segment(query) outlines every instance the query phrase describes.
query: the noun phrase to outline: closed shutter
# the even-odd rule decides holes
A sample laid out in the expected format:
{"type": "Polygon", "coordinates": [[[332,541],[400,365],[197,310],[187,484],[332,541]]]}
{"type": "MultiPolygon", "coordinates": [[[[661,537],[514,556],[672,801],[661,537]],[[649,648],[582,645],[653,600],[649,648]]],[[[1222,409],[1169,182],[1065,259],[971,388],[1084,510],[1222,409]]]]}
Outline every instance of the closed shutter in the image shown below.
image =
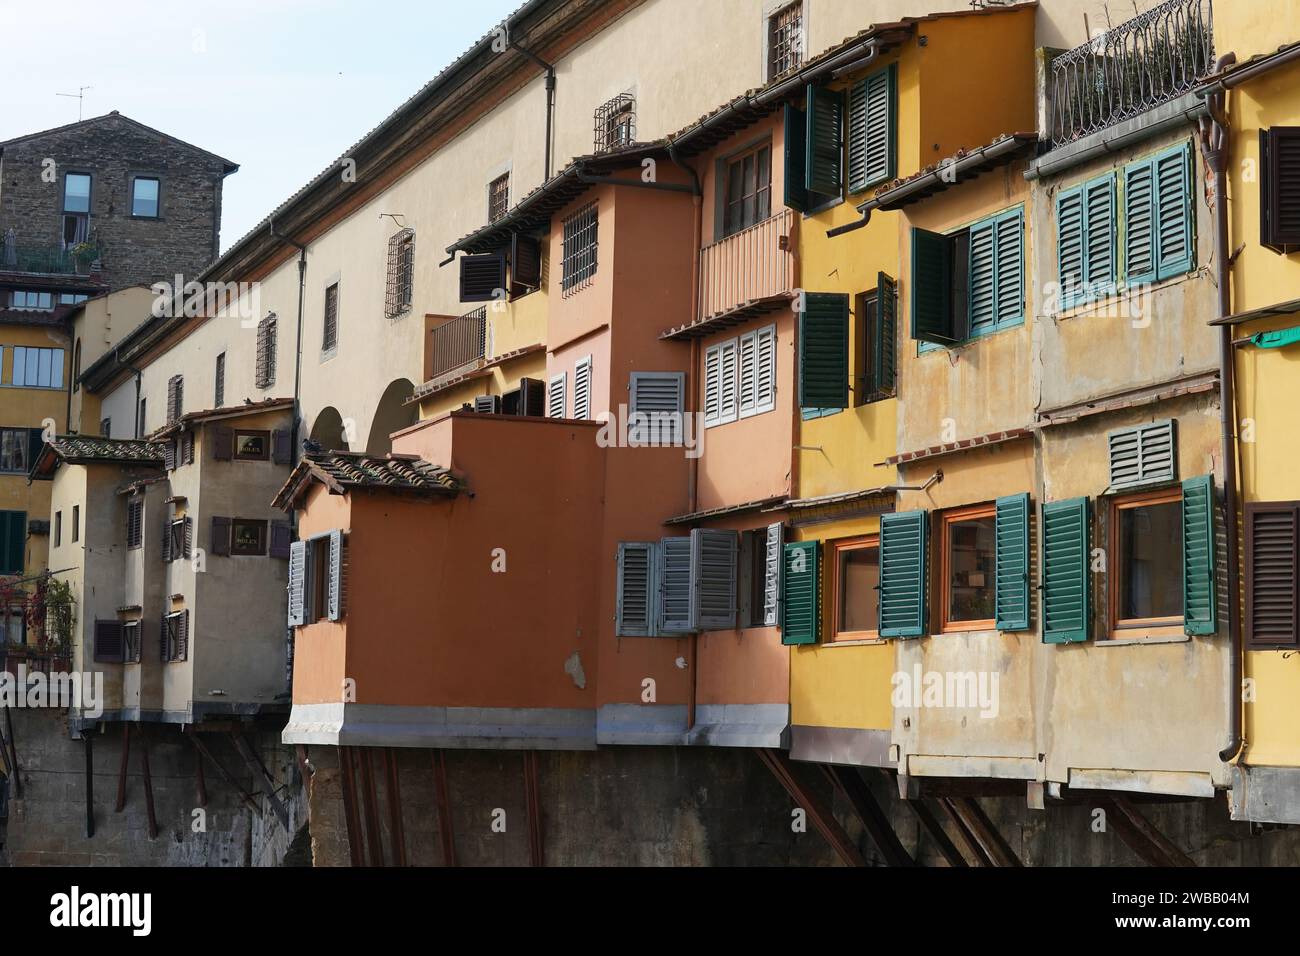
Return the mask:
{"type": "Polygon", "coordinates": [[[776,381],[776,326],[770,326],[756,332],[754,414],[772,411],[775,407],[776,381]]]}
{"type": "Polygon", "coordinates": [[[950,237],[914,227],[911,232],[912,287],[912,339],[942,344],[953,344],[961,340],[954,320],[952,287],[953,279],[953,243],[950,237]]]}
{"type": "Polygon", "coordinates": [[[768,526],[766,536],[764,571],[763,610],[763,626],[778,626],[779,619],[782,573],[783,541],[784,525],[778,522],[768,526]]]}
{"type": "Polygon", "coordinates": [[[327,616],[330,621],[338,621],[343,618],[345,610],[346,558],[346,542],[342,531],[336,529],[329,532],[327,616]]]}
{"type": "Polygon", "coordinates": [[[459,295],[460,302],[484,302],[491,301],[504,294],[506,287],[506,260],[504,255],[497,253],[465,255],[460,258],[459,295]]]}
{"type": "Polygon", "coordinates": [[[305,622],[305,596],[307,553],[307,543],[303,541],[295,541],[290,544],[288,574],[288,611],[287,622],[289,626],[302,626],[305,622]]]}
{"type": "Polygon", "coordinates": [[[498,395],[484,395],[475,397],[473,407],[475,412],[479,414],[500,414],[502,407],[502,397],[498,395]]]}
{"type": "Polygon", "coordinates": [[[1023,212],[1019,209],[998,216],[994,221],[995,235],[995,322],[999,328],[1020,321],[1023,317],[1023,212]]]}
{"type": "Polygon", "coordinates": [[[1110,484],[1109,490],[1114,491],[1160,481],[1171,481],[1176,478],[1177,462],[1174,420],[1163,420],[1131,428],[1120,429],[1108,433],[1110,484]]]}
{"type": "Polygon", "coordinates": [[[1028,493],[998,498],[995,504],[995,626],[1003,632],[1029,629],[1030,609],[1029,533],[1030,505],[1028,493]]]}
{"type": "Polygon", "coordinates": [[[128,549],[141,546],[143,539],[143,514],[144,502],[140,500],[133,500],[128,503],[127,542],[128,549]]]}
{"type": "Polygon", "coordinates": [[[227,516],[212,516],[209,545],[209,553],[218,556],[228,556],[230,552],[231,519],[227,516]]]}
{"type": "Polygon", "coordinates": [[[1261,244],[1277,253],[1290,254],[1300,243],[1300,127],[1275,127],[1260,131],[1261,244]]]}
{"type": "Polygon", "coordinates": [[[212,456],[214,460],[231,460],[233,451],[233,430],[227,426],[218,426],[209,429],[210,438],[212,446],[212,456]]]}
{"type": "Polygon", "coordinates": [[[927,628],[927,594],[929,513],[924,510],[883,514],[880,525],[880,569],[879,636],[913,638],[923,636],[927,628]]]}
{"type": "Polygon", "coordinates": [[[512,233],[510,264],[512,293],[518,295],[541,286],[542,264],[542,249],[540,241],[535,237],[519,233],[512,233]]]}
{"type": "Polygon", "coordinates": [[[738,386],[738,413],[740,417],[747,417],[754,414],[755,402],[757,343],[756,332],[749,332],[739,337],[737,346],[738,386]]]}
{"type": "Polygon", "coordinates": [[[692,630],[691,610],[692,572],[692,542],[690,537],[671,537],[661,539],[658,550],[658,567],[657,582],[659,590],[658,605],[659,620],[656,632],[668,635],[687,633],[692,630]]]}
{"type": "Polygon", "coordinates": [[[573,418],[581,420],[587,420],[591,418],[592,360],[592,356],[587,356],[576,362],[574,376],[574,401],[573,418]]]}
{"type": "Polygon", "coordinates": [[[809,205],[807,190],[805,185],[806,147],[806,118],[803,111],[788,103],[784,107],[784,204],[789,208],[799,211],[806,211],[809,205]]]}
{"type": "Polygon", "coordinates": [[[183,376],[175,375],[168,380],[167,391],[167,423],[173,422],[180,418],[183,410],[183,376]]]}
{"type": "Polygon", "coordinates": [[[644,542],[619,542],[617,556],[616,627],[617,636],[649,636],[653,634],[655,620],[656,580],[657,565],[655,544],[644,542]]]}
{"type": "Polygon", "coordinates": [[[189,627],[189,621],[190,613],[188,609],[176,616],[175,660],[182,661],[188,659],[189,627]]]}
{"type": "Polygon", "coordinates": [[[1112,174],[1084,185],[1085,236],[1083,250],[1083,281],[1090,294],[1101,294],[1110,290],[1115,281],[1115,254],[1116,234],[1115,211],[1115,179],[1112,174]]]}
{"type": "Polygon", "coordinates": [[[705,423],[709,425],[720,423],[721,419],[721,366],[722,358],[720,345],[713,345],[705,350],[704,401],[705,423]]]}
{"type": "Polygon", "coordinates": [[[1089,505],[1087,497],[1042,505],[1040,526],[1042,537],[1042,586],[1043,642],[1048,643],[1085,642],[1089,635],[1091,601],[1089,567],[1089,505]]]}
{"type": "Polygon", "coordinates": [[[829,197],[840,195],[844,178],[843,161],[843,116],[844,100],[843,93],[810,84],[807,89],[807,129],[805,179],[804,184],[807,190],[829,197]]]}
{"type": "Polygon", "coordinates": [[[1300,501],[1254,502],[1245,504],[1245,577],[1247,638],[1252,647],[1296,646],[1300,641],[1300,524],[1300,501]]]}
{"type": "Polygon", "coordinates": [[[737,359],[736,352],[737,342],[733,339],[717,345],[717,363],[718,367],[717,388],[717,423],[724,423],[736,420],[738,399],[737,382],[737,359]]]}
{"type": "Polygon", "coordinates": [[[547,401],[547,412],[549,418],[564,418],[566,410],[566,389],[567,373],[561,373],[550,378],[547,401]]]}
{"type": "Polygon", "coordinates": [[[782,631],[782,643],[786,645],[804,645],[815,644],[818,638],[820,618],[819,544],[815,541],[785,543],[782,580],[782,596],[780,604],[780,624],[782,631]]]}
{"type": "Polygon", "coordinates": [[[119,663],[125,661],[125,647],[122,623],[115,620],[96,620],[94,624],[94,649],[93,658],[96,662],[119,663]]]}
{"type": "Polygon", "coordinates": [[[992,221],[970,228],[969,251],[969,330],[972,335],[992,328],[997,320],[995,243],[995,229],[992,221]]]}
{"type": "Polygon", "coordinates": [[[193,519],[187,516],[183,521],[183,555],[185,559],[190,559],[193,555],[193,519]]]}
{"type": "Polygon", "coordinates": [[[1081,186],[1059,193],[1056,203],[1058,275],[1061,305],[1065,309],[1086,297],[1085,282],[1085,214],[1084,187],[1081,186]]]}
{"type": "Polygon", "coordinates": [[[290,556],[290,546],[292,538],[292,527],[290,521],[271,521],[270,526],[270,536],[268,554],[271,558],[286,559],[290,556]]]}
{"type": "Polygon", "coordinates": [[[691,629],[701,631],[735,629],[737,616],[737,556],[739,544],[738,532],[732,531],[696,528],[690,534],[691,549],[692,583],[690,598],[691,629]]]}
{"type": "Polygon", "coordinates": [[[812,409],[843,409],[848,407],[848,341],[850,308],[848,295],[839,293],[804,293],[804,308],[799,317],[799,335],[800,407],[812,409]]]}
{"type": "Polygon", "coordinates": [[[274,429],[271,433],[272,460],[274,464],[284,465],[290,463],[292,455],[292,432],[287,429],[274,429]]]}
{"type": "Polygon", "coordinates": [[[176,468],[177,464],[176,447],[176,443],[174,439],[169,439],[164,442],[163,449],[164,464],[165,470],[170,472],[176,468]]]}
{"type": "Polygon", "coordinates": [[[0,574],[18,575],[23,573],[25,561],[26,527],[26,513],[17,511],[1,511],[0,516],[0,574]]]}
{"type": "Polygon", "coordinates": [[[849,94],[847,145],[848,153],[848,189],[852,194],[895,177],[895,115],[896,69],[892,65],[863,79],[851,87],[849,94]]]}
{"type": "Polygon", "coordinates": [[[1154,162],[1149,159],[1125,166],[1124,173],[1125,281],[1128,286],[1156,281],[1157,273],[1154,246],[1154,205],[1155,195],[1154,162]]]}
{"type": "MultiPolygon", "coordinates": [[[[629,387],[632,420],[631,439],[640,443],[661,446],[670,446],[680,441],[681,431],[681,415],[684,405],[684,372],[631,372],[629,387]]],[[[724,373],[723,389],[724,399],[726,394],[726,381],[724,373]]],[[[734,377],[732,391],[734,396],[734,377]]]]}
{"type": "Polygon", "coordinates": [[[1194,212],[1191,200],[1191,170],[1192,156],[1189,143],[1162,154],[1155,161],[1157,199],[1155,212],[1157,232],[1157,278],[1161,280],[1190,271],[1194,261],[1194,212]]]}
{"type": "Polygon", "coordinates": [[[194,440],[194,433],[188,430],[183,432],[180,439],[181,443],[181,449],[180,460],[182,464],[191,464],[195,461],[194,452],[195,443],[194,440]]]}
{"type": "Polygon", "coordinates": [[[1211,635],[1217,631],[1216,604],[1214,511],[1215,501],[1213,478],[1207,474],[1185,480],[1182,484],[1182,543],[1185,632],[1192,635],[1211,635]]]}
{"type": "Polygon", "coordinates": [[[541,417],[546,416],[546,385],[540,380],[525,378],[520,380],[521,404],[521,413],[526,416],[541,417]]]}

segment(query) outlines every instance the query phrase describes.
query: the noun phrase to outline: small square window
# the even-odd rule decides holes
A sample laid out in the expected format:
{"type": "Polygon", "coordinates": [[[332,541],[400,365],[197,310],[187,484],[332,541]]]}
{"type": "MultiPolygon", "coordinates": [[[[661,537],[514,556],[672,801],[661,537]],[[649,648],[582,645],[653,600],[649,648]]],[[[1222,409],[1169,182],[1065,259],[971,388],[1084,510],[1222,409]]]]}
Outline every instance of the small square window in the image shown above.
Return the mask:
{"type": "Polygon", "coordinates": [[[270,432],[263,430],[237,430],[234,434],[234,458],[238,460],[269,460],[270,454],[270,432]]]}
{"type": "Polygon", "coordinates": [[[636,137],[635,95],[629,91],[614,97],[597,108],[594,119],[594,152],[601,153],[634,144],[636,137]]]}
{"type": "Polygon", "coordinates": [[[488,187],[489,222],[495,222],[504,217],[509,209],[509,197],[510,175],[509,171],[492,180],[488,187]]]}
{"type": "Polygon", "coordinates": [[[231,522],[231,532],[230,555],[266,555],[267,529],[267,522],[262,520],[241,519],[237,518],[231,522]]]}
{"type": "Polygon", "coordinates": [[[830,641],[871,640],[878,638],[879,626],[879,599],[880,569],[878,536],[872,535],[830,542],[832,553],[832,603],[833,615],[830,641]]]}
{"type": "Polygon", "coordinates": [[[994,629],[995,613],[995,504],[989,503],[944,513],[941,517],[940,558],[941,627],[945,631],[988,630],[994,629]]]}
{"type": "Polygon", "coordinates": [[[159,214],[160,181],[156,178],[138,177],[132,181],[132,215],[136,217],[151,218],[157,218],[159,214]]]}

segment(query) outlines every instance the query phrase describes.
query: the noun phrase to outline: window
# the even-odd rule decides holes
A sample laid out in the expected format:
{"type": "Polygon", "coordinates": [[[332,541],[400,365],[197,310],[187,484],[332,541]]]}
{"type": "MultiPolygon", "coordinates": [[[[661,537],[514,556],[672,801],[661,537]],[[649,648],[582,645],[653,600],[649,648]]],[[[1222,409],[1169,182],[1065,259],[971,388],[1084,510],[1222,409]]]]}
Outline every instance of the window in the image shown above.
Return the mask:
{"type": "Polygon", "coordinates": [[[848,192],[856,193],[894,178],[896,173],[896,67],[891,65],[856,82],[849,88],[847,118],[848,192]]]}
{"type": "Polygon", "coordinates": [[[63,388],[64,350],[60,348],[37,348],[18,346],[13,348],[13,361],[11,384],[18,387],[37,388],[63,388]]]}
{"type": "Polygon", "coordinates": [[[1245,504],[1245,532],[1244,536],[1246,601],[1245,610],[1246,632],[1251,647],[1295,646],[1300,640],[1300,592],[1298,588],[1300,565],[1300,501],[1278,501],[1274,502],[1249,502],[1245,504]]]}
{"type": "Polygon", "coordinates": [[[550,378],[547,398],[547,416],[553,418],[564,418],[566,410],[566,387],[567,373],[561,373],[550,378]]]}
{"type": "Polygon", "coordinates": [[[160,214],[160,182],[157,178],[145,177],[135,177],[132,182],[132,217],[157,218],[160,214]]]}
{"type": "Polygon", "coordinates": [[[878,536],[873,535],[831,542],[833,622],[830,637],[832,641],[876,639],[879,635],[879,598],[880,568],[878,536]]]}
{"type": "Polygon", "coordinates": [[[141,398],[139,405],[137,431],[137,438],[147,434],[146,429],[146,425],[147,399],[141,398]]]}
{"type": "Polygon", "coordinates": [[[264,520],[256,520],[233,518],[231,524],[230,555],[265,555],[267,548],[267,531],[268,523],[264,520]]]}
{"type": "Polygon", "coordinates": [[[946,631],[993,629],[995,613],[995,508],[993,504],[955,510],[942,514],[940,522],[940,560],[941,630],[946,631]]]}
{"type": "Polygon", "coordinates": [[[164,561],[172,561],[190,557],[189,543],[192,539],[189,532],[190,522],[184,517],[178,517],[172,519],[168,524],[166,546],[164,550],[164,561]]]}
{"type": "Polygon", "coordinates": [[[1183,630],[1182,489],[1175,488],[1112,499],[1109,566],[1112,570],[1110,601],[1113,638],[1130,636],[1135,628],[1147,633],[1153,628],[1168,627],[1183,630]]]}
{"type": "Polygon", "coordinates": [[[91,175],[82,173],[67,173],[64,180],[63,217],[62,240],[64,248],[70,248],[85,242],[89,234],[89,218],[91,194],[91,175]]]}
{"type": "Polygon", "coordinates": [[[1162,152],[1153,157],[1130,164],[1124,168],[1125,280],[1127,285],[1159,281],[1191,271],[1195,261],[1194,224],[1195,215],[1192,203],[1192,156],[1189,142],[1162,152]]]}
{"type": "Polygon", "coordinates": [[[0,606],[0,614],[3,618],[0,622],[0,642],[12,646],[23,646],[26,642],[26,610],[24,605],[19,604],[0,606]]]}
{"type": "Polygon", "coordinates": [[[773,410],[775,406],[776,354],[776,326],[771,325],[707,347],[704,360],[704,405],[706,426],[722,424],[773,410]]]}
{"type": "Polygon", "coordinates": [[[169,424],[176,421],[181,417],[183,410],[183,375],[174,375],[168,380],[167,391],[167,420],[169,424]]]}
{"type": "Polygon", "coordinates": [[[592,356],[588,355],[576,363],[574,373],[573,402],[573,419],[586,420],[591,419],[592,356]]]}
{"type": "Polygon", "coordinates": [[[29,471],[40,448],[42,431],[38,429],[16,428],[0,428],[0,472],[25,473],[29,471]]]}
{"type": "Polygon", "coordinates": [[[328,352],[334,350],[337,345],[338,321],[338,283],[334,283],[325,289],[325,299],[322,344],[322,351],[328,352]]]}
{"type": "Polygon", "coordinates": [[[509,199],[510,173],[506,172],[492,180],[488,185],[488,223],[496,222],[505,216],[509,210],[509,199]]]}
{"type": "Polygon", "coordinates": [[[141,659],[141,624],[139,620],[122,622],[123,659],[125,663],[138,663],[141,659]]]}
{"type": "Polygon", "coordinates": [[[55,514],[54,537],[54,545],[57,547],[61,545],[63,519],[62,518],[62,511],[57,511],[55,514]]]}
{"type": "Polygon", "coordinates": [[[99,433],[101,437],[109,438],[112,437],[111,430],[111,418],[105,418],[100,421],[99,433]]]}
{"type": "Polygon", "coordinates": [[[878,275],[878,289],[858,295],[855,304],[855,348],[857,368],[854,374],[854,405],[860,405],[892,397],[894,393],[897,363],[896,330],[897,295],[894,280],[881,271],[878,275]]]}
{"type": "Polygon", "coordinates": [[[799,68],[803,62],[804,43],[803,34],[803,8],[802,0],[797,1],[781,8],[768,17],[767,34],[767,79],[771,80],[799,68]]]}
{"type": "Polygon", "coordinates": [[[80,339],[77,339],[74,346],[74,354],[72,374],[72,383],[73,391],[78,391],[79,387],[76,380],[80,377],[81,363],[81,344],[80,339]]]}
{"type": "Polygon", "coordinates": [[[779,602],[780,568],[783,526],[778,523],[767,527],[742,532],[740,536],[740,555],[738,569],[738,602],[741,628],[776,626],[779,602]]]}
{"type": "Polygon", "coordinates": [[[1089,181],[1060,193],[1056,202],[1057,238],[1060,306],[1065,309],[1115,291],[1116,263],[1117,231],[1115,197],[1115,177],[1113,173],[1089,181]]]}
{"type": "Polygon", "coordinates": [[[127,516],[126,542],[128,549],[137,549],[143,546],[143,527],[144,505],[143,499],[136,498],[128,501],[127,516]]]}
{"type": "Polygon", "coordinates": [[[1273,127],[1260,130],[1260,205],[1261,245],[1281,254],[1289,254],[1300,249],[1300,127],[1273,127]]]}
{"type": "Polygon", "coordinates": [[[226,353],[222,352],[217,355],[215,362],[215,370],[214,377],[215,381],[214,394],[214,408],[220,408],[224,407],[226,353]]]}
{"type": "Polygon", "coordinates": [[[636,132],[635,95],[630,92],[617,95],[596,109],[594,116],[594,152],[599,153],[630,145],[635,142],[636,132]]]}
{"type": "Polygon", "coordinates": [[[949,235],[912,228],[912,337],[920,342],[950,346],[1024,322],[1023,208],[1018,207],[983,220],[949,235]]]}
{"type": "Polygon", "coordinates": [[[740,536],[734,531],[696,528],[688,536],[668,537],[656,542],[619,542],[617,557],[616,632],[619,636],[670,636],[701,631],[734,629],[737,625],[737,564],[740,536]]]}
{"type": "Polygon", "coordinates": [[[234,430],[234,450],[233,457],[237,460],[270,460],[270,432],[265,430],[234,430]]]}
{"type": "Polygon", "coordinates": [[[805,419],[831,414],[849,407],[849,298],[848,294],[804,292],[803,308],[798,315],[799,404],[805,419]]]}
{"type": "Polygon", "coordinates": [[[293,626],[312,624],[320,620],[339,621],[345,616],[346,595],[347,539],[342,531],[334,530],[304,541],[296,541],[289,544],[288,595],[288,625],[293,626]]]}
{"type": "Polygon", "coordinates": [[[71,541],[76,543],[79,539],[79,505],[74,505],[72,509],[71,520],[72,524],[71,529],[71,541]]]}
{"type": "Polygon", "coordinates": [[[593,203],[572,214],[563,220],[562,268],[561,293],[566,296],[583,288],[596,273],[598,229],[597,205],[593,203]]]}
{"type": "Polygon", "coordinates": [[[684,407],[685,374],[680,372],[631,372],[630,385],[628,443],[658,447],[672,446],[680,442],[682,437],[682,425],[681,418],[684,407]]]}
{"type": "Polygon", "coordinates": [[[414,231],[407,227],[390,237],[388,248],[385,315],[390,318],[403,314],[411,308],[413,293],[414,243],[414,231]]]}
{"type": "Polygon", "coordinates": [[[761,222],[771,216],[771,144],[765,143],[727,161],[722,236],[728,236],[761,222]]]}
{"type": "Polygon", "coordinates": [[[276,375],[277,319],[275,313],[270,313],[259,322],[257,333],[255,372],[255,385],[259,388],[269,388],[274,384],[276,375]]]}
{"type": "Polygon", "coordinates": [[[82,303],[88,300],[89,296],[87,294],[65,293],[61,293],[58,300],[60,305],[73,305],[82,303]]]}
{"type": "Polygon", "coordinates": [[[0,574],[19,575],[24,571],[27,530],[27,512],[7,510],[0,510],[0,574]]]}
{"type": "Polygon", "coordinates": [[[164,614],[162,622],[161,658],[164,663],[182,661],[188,657],[189,619],[188,609],[164,614]]]}
{"type": "Polygon", "coordinates": [[[53,309],[54,304],[53,293],[25,290],[13,290],[10,294],[10,304],[12,308],[33,311],[48,311],[53,309]]]}

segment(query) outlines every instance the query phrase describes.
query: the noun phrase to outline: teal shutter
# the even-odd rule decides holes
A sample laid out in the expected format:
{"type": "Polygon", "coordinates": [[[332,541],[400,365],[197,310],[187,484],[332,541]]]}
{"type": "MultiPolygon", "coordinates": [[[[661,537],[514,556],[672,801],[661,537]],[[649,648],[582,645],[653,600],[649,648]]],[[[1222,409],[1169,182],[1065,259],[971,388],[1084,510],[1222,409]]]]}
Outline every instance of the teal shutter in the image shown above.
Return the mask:
{"type": "Polygon", "coordinates": [[[1193,220],[1190,186],[1192,177],[1190,144],[1185,144],[1160,155],[1154,161],[1157,196],[1154,210],[1156,227],[1156,262],[1157,278],[1161,280],[1188,272],[1194,263],[1193,220]]]}
{"type": "Polygon", "coordinates": [[[1029,536],[1030,506],[1028,493],[998,498],[995,504],[995,616],[997,629],[1004,631],[1025,630],[1029,628],[1030,608],[1029,565],[1029,536]]]}
{"type": "Polygon", "coordinates": [[[874,389],[878,392],[892,392],[896,385],[897,354],[896,335],[897,290],[895,281],[883,272],[878,272],[876,303],[876,319],[874,331],[873,354],[874,389]]]}
{"type": "Polygon", "coordinates": [[[1083,280],[1088,296],[1108,293],[1113,287],[1115,280],[1115,180],[1112,174],[1085,184],[1082,196],[1085,220],[1083,254],[1083,280]]]}
{"type": "Polygon", "coordinates": [[[807,91],[805,186],[807,190],[829,197],[840,196],[844,176],[843,163],[843,122],[844,102],[843,93],[810,84],[807,91]]]}
{"type": "Polygon", "coordinates": [[[1216,606],[1214,512],[1214,488],[1212,476],[1204,475],[1185,480],[1182,484],[1182,534],[1185,631],[1192,635],[1212,635],[1217,631],[1216,606]]]}
{"type": "Polygon", "coordinates": [[[819,629],[819,551],[817,541],[785,543],[784,548],[784,572],[782,580],[781,622],[783,645],[806,645],[816,643],[819,629]]]}
{"type": "Polygon", "coordinates": [[[928,511],[913,511],[882,514],[880,529],[880,610],[879,633],[881,637],[920,637],[926,633],[927,621],[928,511]]]}
{"type": "Polygon", "coordinates": [[[808,197],[805,185],[806,118],[803,111],[788,103],[784,106],[784,202],[787,207],[804,212],[808,207],[808,197]]]}
{"type": "Polygon", "coordinates": [[[896,67],[892,65],[863,79],[851,87],[849,94],[847,145],[848,159],[848,191],[853,193],[892,179],[896,173],[896,67]]]}
{"type": "Polygon", "coordinates": [[[1023,320],[1023,213],[1020,208],[998,216],[995,220],[995,327],[1002,328],[1023,320]]]}
{"type": "Polygon", "coordinates": [[[848,358],[849,296],[841,293],[804,293],[804,308],[799,317],[799,392],[801,408],[843,409],[848,407],[848,358]]]}
{"type": "Polygon", "coordinates": [[[1080,186],[1058,194],[1056,202],[1058,276],[1061,308],[1068,308],[1085,298],[1085,261],[1084,188],[1080,186]]]}
{"type": "Polygon", "coordinates": [[[958,340],[954,333],[952,290],[952,242],[950,237],[913,227],[911,235],[911,253],[912,337],[917,340],[942,344],[953,344],[958,340]]]}
{"type": "Polygon", "coordinates": [[[969,232],[969,332],[972,336],[993,329],[997,320],[995,245],[995,225],[991,220],[972,226],[969,232]]]}
{"type": "Polygon", "coordinates": [[[659,592],[657,608],[659,619],[654,634],[669,635],[688,633],[692,631],[691,611],[692,569],[690,536],[661,538],[658,550],[658,572],[657,581],[659,592]]]}
{"type": "Polygon", "coordinates": [[[1066,643],[1087,641],[1090,617],[1089,536],[1089,510],[1087,497],[1042,505],[1040,526],[1042,539],[1043,642],[1048,643],[1066,643]]]}
{"type": "Polygon", "coordinates": [[[24,569],[26,534],[26,513],[18,511],[0,511],[0,574],[21,575],[24,569]]]}
{"type": "Polygon", "coordinates": [[[1154,162],[1150,159],[1127,165],[1124,170],[1125,268],[1126,285],[1154,282],[1157,276],[1156,259],[1154,248],[1154,162]]]}

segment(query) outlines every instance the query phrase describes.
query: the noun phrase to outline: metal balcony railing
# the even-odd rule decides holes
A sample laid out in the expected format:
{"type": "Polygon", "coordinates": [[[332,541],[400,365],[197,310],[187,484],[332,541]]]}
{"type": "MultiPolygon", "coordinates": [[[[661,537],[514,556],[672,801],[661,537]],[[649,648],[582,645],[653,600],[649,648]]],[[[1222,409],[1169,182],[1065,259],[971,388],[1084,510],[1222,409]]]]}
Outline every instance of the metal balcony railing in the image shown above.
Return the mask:
{"type": "Polygon", "coordinates": [[[8,232],[0,235],[0,271],[27,273],[71,275],[88,275],[92,270],[92,266],[100,256],[100,250],[95,242],[87,242],[66,249],[57,244],[26,244],[18,242],[14,233],[8,232]]]}
{"type": "Polygon", "coordinates": [[[789,292],[794,288],[793,231],[795,219],[792,209],[785,208],[772,216],[703,248],[701,252],[700,271],[699,319],[722,313],[752,301],[789,292]]]}
{"type": "Polygon", "coordinates": [[[1047,82],[1051,148],[1055,148],[1138,115],[1191,91],[1214,69],[1212,0],[1168,0],[1112,29],[1099,33],[1089,42],[1052,59],[1047,82]]]}
{"type": "Polygon", "coordinates": [[[485,358],[486,340],[487,308],[483,306],[467,314],[448,321],[432,330],[431,355],[431,378],[436,379],[462,369],[468,370],[485,358]]]}

